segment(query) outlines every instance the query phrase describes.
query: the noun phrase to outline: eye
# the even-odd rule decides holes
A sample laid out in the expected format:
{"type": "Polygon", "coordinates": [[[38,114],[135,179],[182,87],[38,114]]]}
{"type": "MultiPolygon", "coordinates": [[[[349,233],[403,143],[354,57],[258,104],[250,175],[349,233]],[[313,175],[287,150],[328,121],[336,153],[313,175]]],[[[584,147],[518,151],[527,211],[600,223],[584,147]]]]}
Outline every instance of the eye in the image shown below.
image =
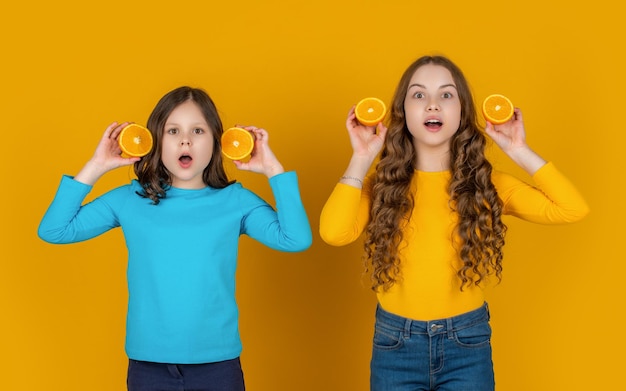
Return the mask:
{"type": "Polygon", "coordinates": [[[424,94],[421,92],[417,92],[413,94],[413,97],[417,99],[421,99],[424,98],[424,94]]]}
{"type": "Polygon", "coordinates": [[[445,99],[449,99],[453,97],[452,93],[448,92],[444,92],[442,95],[443,98],[445,99]]]}
{"type": "Polygon", "coordinates": [[[194,134],[203,134],[204,132],[205,131],[201,128],[195,128],[193,131],[194,134]]]}
{"type": "Polygon", "coordinates": [[[178,133],[178,129],[174,128],[169,128],[171,129],[167,129],[166,132],[167,134],[176,135],[178,133]]]}

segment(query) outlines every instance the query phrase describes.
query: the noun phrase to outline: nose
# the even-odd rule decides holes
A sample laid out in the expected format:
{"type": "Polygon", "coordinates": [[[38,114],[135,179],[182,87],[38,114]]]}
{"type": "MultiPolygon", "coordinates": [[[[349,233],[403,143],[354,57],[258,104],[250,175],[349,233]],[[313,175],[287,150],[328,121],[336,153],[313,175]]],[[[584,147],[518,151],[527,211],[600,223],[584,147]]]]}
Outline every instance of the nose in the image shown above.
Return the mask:
{"type": "Polygon", "coordinates": [[[431,112],[432,111],[439,111],[440,109],[440,107],[436,101],[432,100],[433,101],[430,101],[427,107],[427,111],[431,112]]]}
{"type": "Polygon", "coordinates": [[[191,144],[190,140],[187,138],[185,137],[181,139],[180,144],[182,146],[190,146],[191,144]]]}

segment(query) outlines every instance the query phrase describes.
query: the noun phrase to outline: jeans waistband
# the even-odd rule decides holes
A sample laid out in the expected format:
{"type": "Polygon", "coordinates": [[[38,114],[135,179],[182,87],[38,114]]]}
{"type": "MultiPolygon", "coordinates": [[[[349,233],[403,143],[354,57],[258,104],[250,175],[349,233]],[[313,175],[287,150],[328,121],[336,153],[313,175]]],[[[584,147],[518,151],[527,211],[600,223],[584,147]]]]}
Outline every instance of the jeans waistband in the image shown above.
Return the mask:
{"type": "Polygon", "coordinates": [[[475,324],[489,321],[490,317],[488,306],[486,301],[482,306],[474,310],[452,317],[426,321],[422,321],[406,318],[387,312],[378,304],[376,311],[376,323],[385,327],[399,330],[403,330],[405,335],[412,334],[427,334],[432,335],[448,333],[475,325],[475,324]]]}

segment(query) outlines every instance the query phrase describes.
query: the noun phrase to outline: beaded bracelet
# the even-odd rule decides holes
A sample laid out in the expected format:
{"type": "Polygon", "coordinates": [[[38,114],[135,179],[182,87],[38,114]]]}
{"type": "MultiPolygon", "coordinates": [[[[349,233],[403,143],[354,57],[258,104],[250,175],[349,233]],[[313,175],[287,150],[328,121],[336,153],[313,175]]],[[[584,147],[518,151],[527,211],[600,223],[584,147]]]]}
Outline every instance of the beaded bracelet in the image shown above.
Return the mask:
{"type": "Polygon", "coordinates": [[[363,184],[363,181],[360,179],[356,177],[350,176],[342,176],[341,179],[344,180],[352,180],[359,183],[362,187],[363,184]]]}

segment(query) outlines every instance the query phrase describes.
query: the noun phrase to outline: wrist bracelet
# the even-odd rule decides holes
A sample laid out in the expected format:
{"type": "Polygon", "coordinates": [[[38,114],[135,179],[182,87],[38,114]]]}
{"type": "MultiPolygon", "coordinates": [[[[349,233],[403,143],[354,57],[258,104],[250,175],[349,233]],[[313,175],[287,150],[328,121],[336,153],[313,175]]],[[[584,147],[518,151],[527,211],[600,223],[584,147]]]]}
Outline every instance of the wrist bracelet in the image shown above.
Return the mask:
{"type": "Polygon", "coordinates": [[[350,176],[343,176],[339,179],[346,180],[352,180],[359,183],[362,187],[363,184],[363,181],[360,179],[356,177],[350,176]]]}

